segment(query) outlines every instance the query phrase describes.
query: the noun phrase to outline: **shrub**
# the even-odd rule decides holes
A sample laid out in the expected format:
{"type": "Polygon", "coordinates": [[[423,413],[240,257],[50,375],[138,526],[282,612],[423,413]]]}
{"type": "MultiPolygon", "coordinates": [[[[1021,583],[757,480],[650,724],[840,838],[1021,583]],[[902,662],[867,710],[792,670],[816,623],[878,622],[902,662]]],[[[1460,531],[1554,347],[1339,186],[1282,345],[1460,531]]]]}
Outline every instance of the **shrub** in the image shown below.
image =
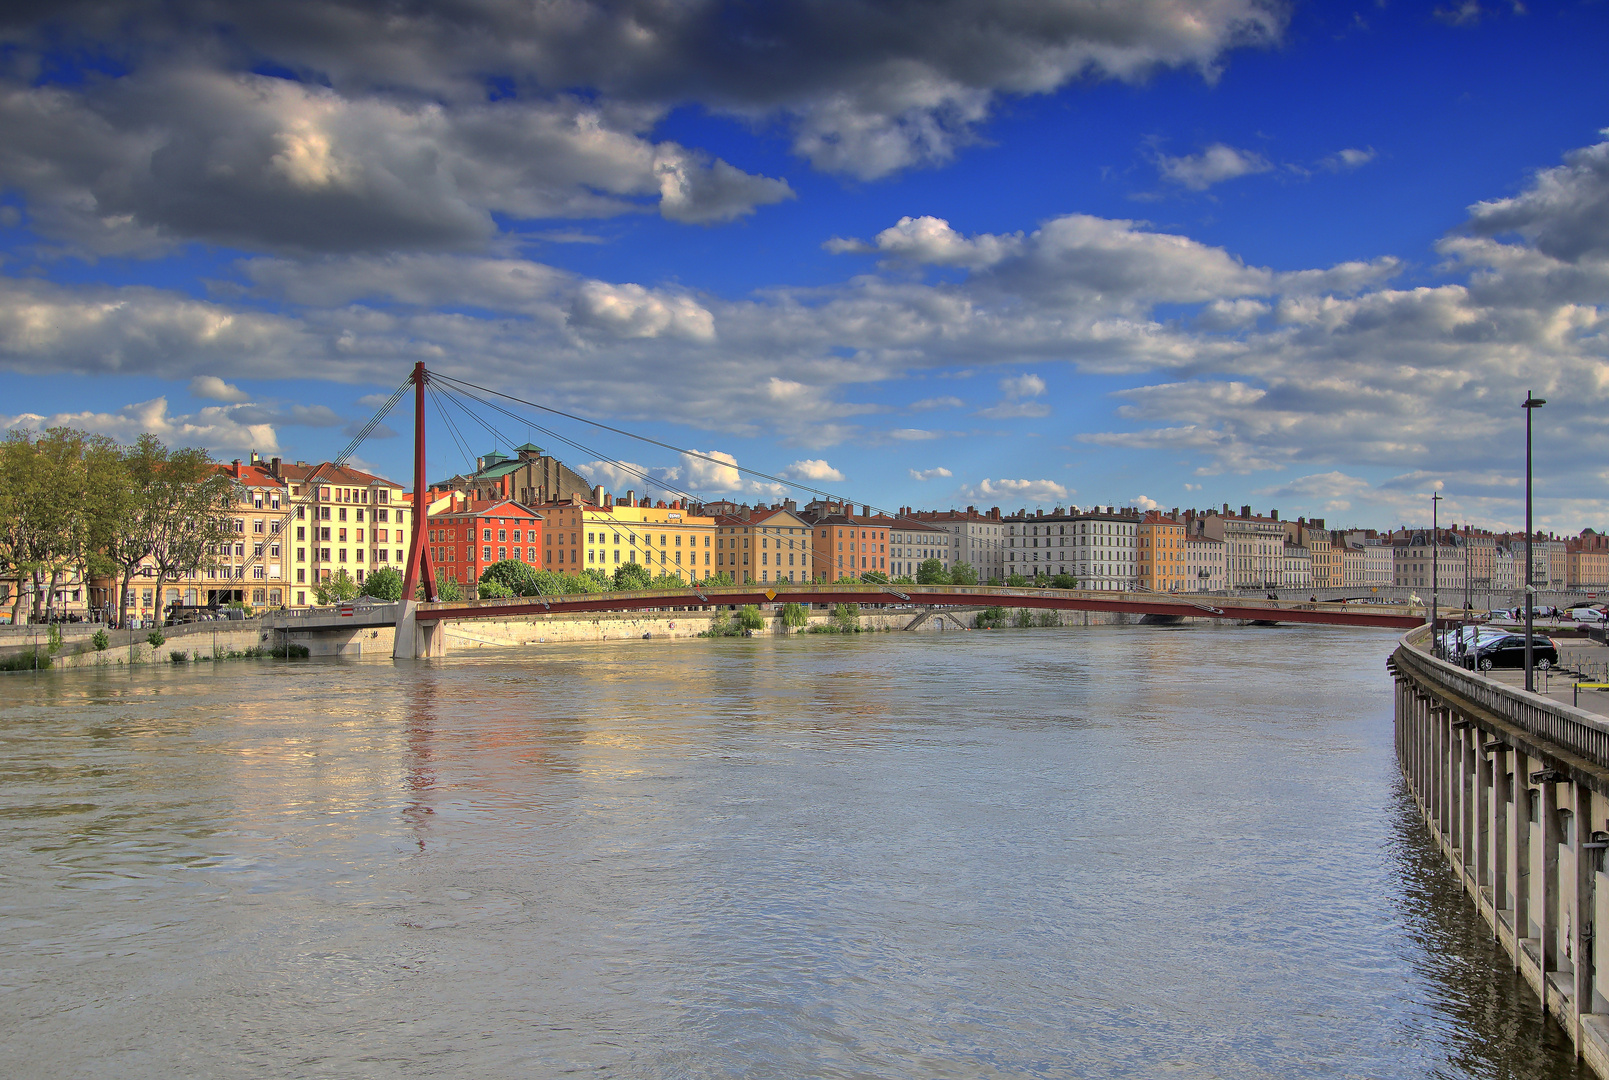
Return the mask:
{"type": "Polygon", "coordinates": [[[326,605],[350,601],[358,595],[358,586],[345,569],[341,569],[329,581],[316,583],[312,589],[319,605],[326,605]]]}
{"type": "Polygon", "coordinates": [[[1018,588],[1022,588],[1029,587],[1032,583],[1028,578],[1016,573],[1012,573],[1007,576],[1006,583],[1007,587],[1018,588]]]}
{"type": "Polygon", "coordinates": [[[369,573],[362,587],[361,594],[383,601],[392,602],[402,599],[402,574],[393,567],[383,567],[369,573]]]}
{"type": "Polygon", "coordinates": [[[1059,589],[1077,589],[1079,584],[1073,575],[1065,573],[1060,573],[1050,579],[1050,586],[1059,589]]]}
{"type": "Polygon", "coordinates": [[[977,614],[974,624],[977,629],[998,629],[1007,625],[1007,610],[1000,606],[990,606],[977,614]]]}
{"type": "Polygon", "coordinates": [[[0,660],[0,671],[20,671],[50,668],[53,658],[47,653],[42,653],[36,648],[26,652],[22,652],[0,660]]]}
{"type": "Polygon", "coordinates": [[[1061,618],[1060,613],[1054,610],[1047,610],[1039,613],[1035,618],[1035,625],[1042,627],[1061,627],[1061,618]]]}
{"type": "Polygon", "coordinates": [[[166,639],[160,630],[153,630],[147,636],[147,640],[153,649],[159,648],[165,643],[166,639]]]}
{"type": "Polygon", "coordinates": [[[174,664],[182,664],[188,662],[189,658],[189,653],[185,650],[172,650],[170,653],[170,661],[174,664]]]}
{"type": "Polygon", "coordinates": [[[47,652],[52,655],[56,654],[62,647],[62,637],[60,628],[57,624],[53,623],[49,625],[47,632],[47,652]]]}
{"type": "Polygon", "coordinates": [[[738,613],[738,625],[745,630],[761,630],[765,628],[766,620],[756,605],[750,604],[742,606],[738,613]]]}
{"type": "Polygon", "coordinates": [[[477,593],[478,598],[482,599],[511,597],[515,595],[514,591],[500,580],[483,577],[478,586],[477,593]]]}
{"type": "Polygon", "coordinates": [[[110,646],[110,637],[104,629],[98,629],[91,639],[91,642],[96,651],[105,651],[110,646]]]}
{"type": "Polygon", "coordinates": [[[866,584],[888,584],[890,580],[887,574],[877,571],[869,571],[862,574],[860,578],[860,582],[866,584]]]}
{"type": "Polygon", "coordinates": [[[1018,628],[1028,628],[1033,626],[1033,613],[1028,609],[1025,608],[1017,610],[1013,620],[1013,625],[1018,628]]]}
{"type": "Polygon", "coordinates": [[[788,627],[801,627],[808,624],[808,613],[804,606],[795,602],[789,602],[784,605],[782,611],[782,623],[788,627]]]}

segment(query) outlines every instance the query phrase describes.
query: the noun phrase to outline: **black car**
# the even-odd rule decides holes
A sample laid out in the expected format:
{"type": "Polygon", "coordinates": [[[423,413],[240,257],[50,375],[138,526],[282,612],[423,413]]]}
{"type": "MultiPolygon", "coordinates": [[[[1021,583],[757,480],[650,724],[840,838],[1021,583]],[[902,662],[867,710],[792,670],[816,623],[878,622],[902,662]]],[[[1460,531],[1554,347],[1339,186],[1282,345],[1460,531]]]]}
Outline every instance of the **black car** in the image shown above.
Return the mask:
{"type": "MultiPolygon", "coordinates": [[[[1495,638],[1482,638],[1478,646],[1466,651],[1461,658],[1462,666],[1472,669],[1489,670],[1493,668],[1514,668],[1523,669],[1525,661],[1525,638],[1523,634],[1508,634],[1495,638]]],[[[1532,638],[1533,665],[1536,669],[1545,670],[1558,664],[1557,648],[1551,639],[1539,635],[1532,638]]]]}

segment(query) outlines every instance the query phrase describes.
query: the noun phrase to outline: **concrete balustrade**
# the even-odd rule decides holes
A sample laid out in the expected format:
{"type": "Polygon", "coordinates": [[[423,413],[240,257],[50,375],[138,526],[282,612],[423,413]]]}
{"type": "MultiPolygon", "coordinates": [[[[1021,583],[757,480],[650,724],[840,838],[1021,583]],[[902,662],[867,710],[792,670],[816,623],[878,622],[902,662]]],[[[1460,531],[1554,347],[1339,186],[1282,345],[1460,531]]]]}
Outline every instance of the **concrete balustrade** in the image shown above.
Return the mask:
{"type": "Polygon", "coordinates": [[[1601,1077],[1609,1077],[1609,1004],[1598,971],[1609,966],[1609,881],[1604,857],[1609,845],[1609,726],[1591,714],[1506,686],[1438,660],[1423,650],[1429,636],[1422,629],[1405,636],[1388,665],[1395,679],[1395,743],[1401,769],[1425,820],[1466,892],[1537,997],[1541,1007],[1566,1029],[1580,1057],[1601,1077]]]}

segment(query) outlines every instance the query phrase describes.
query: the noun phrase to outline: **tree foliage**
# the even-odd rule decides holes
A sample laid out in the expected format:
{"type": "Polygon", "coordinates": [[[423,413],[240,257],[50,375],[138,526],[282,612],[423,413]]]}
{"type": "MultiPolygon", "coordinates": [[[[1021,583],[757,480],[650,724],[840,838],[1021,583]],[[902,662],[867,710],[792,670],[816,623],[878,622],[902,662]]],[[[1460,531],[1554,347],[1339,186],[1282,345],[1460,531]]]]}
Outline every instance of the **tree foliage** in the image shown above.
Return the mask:
{"type": "Polygon", "coordinates": [[[645,567],[633,560],[618,567],[614,571],[612,584],[615,591],[636,591],[651,588],[652,575],[645,567]]]}
{"type": "Polygon", "coordinates": [[[493,563],[482,572],[479,581],[479,595],[483,598],[490,596],[525,596],[538,595],[538,570],[522,561],[509,559],[493,563]],[[488,593],[487,586],[492,583],[500,584],[507,592],[488,593]]]}
{"type": "Polygon", "coordinates": [[[945,569],[941,560],[934,558],[921,561],[917,568],[916,581],[918,585],[943,585],[952,584],[951,576],[945,569]]]}
{"type": "Polygon", "coordinates": [[[970,564],[964,561],[953,564],[949,571],[950,583],[959,586],[976,586],[979,582],[979,576],[975,568],[970,564]]]}
{"type": "Polygon", "coordinates": [[[361,594],[379,600],[391,602],[401,600],[403,583],[401,573],[392,567],[383,567],[369,573],[361,589],[361,594]]]}
{"type": "Polygon", "coordinates": [[[738,613],[737,623],[745,630],[761,630],[765,628],[766,622],[765,618],[756,605],[748,604],[741,607],[738,613]]]}
{"type": "Polygon", "coordinates": [[[1078,589],[1078,584],[1077,580],[1073,575],[1066,573],[1060,573],[1050,578],[1050,586],[1059,589],[1078,589]]]}
{"type": "Polygon", "coordinates": [[[356,598],[358,594],[358,586],[345,569],[340,569],[330,580],[316,583],[312,588],[318,605],[327,605],[348,602],[356,598]]]}

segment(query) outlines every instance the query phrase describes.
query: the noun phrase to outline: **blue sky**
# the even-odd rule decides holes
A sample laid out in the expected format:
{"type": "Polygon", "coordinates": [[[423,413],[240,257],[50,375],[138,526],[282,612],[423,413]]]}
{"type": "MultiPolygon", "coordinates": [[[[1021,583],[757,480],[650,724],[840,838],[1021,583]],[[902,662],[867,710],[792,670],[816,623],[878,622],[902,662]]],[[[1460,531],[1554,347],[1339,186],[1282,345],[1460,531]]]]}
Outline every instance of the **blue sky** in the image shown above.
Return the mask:
{"type": "MultiPolygon", "coordinates": [[[[439,5],[64,2],[42,18],[0,17],[0,424],[71,423],[126,439],[146,430],[232,458],[251,449],[309,460],[334,455],[413,362],[879,506],[1213,505],[1226,502],[1381,527],[1422,520],[1437,489],[1447,517],[1497,527],[1518,525],[1524,391],[1549,397],[1538,431],[1539,520],[1555,529],[1609,528],[1609,299],[1609,3],[1068,2],[575,4],[554,9],[490,0],[442,19],[439,5]]],[[[555,420],[554,430],[704,496],[773,497],[773,484],[555,420]]],[[[407,438],[369,440],[358,460],[406,479],[407,438]]],[[[433,476],[464,468],[463,454],[439,425],[429,436],[433,476]]],[[[561,457],[618,490],[642,484],[561,445],[561,457]]],[[[487,415],[511,443],[529,430],[487,415]]]]}

